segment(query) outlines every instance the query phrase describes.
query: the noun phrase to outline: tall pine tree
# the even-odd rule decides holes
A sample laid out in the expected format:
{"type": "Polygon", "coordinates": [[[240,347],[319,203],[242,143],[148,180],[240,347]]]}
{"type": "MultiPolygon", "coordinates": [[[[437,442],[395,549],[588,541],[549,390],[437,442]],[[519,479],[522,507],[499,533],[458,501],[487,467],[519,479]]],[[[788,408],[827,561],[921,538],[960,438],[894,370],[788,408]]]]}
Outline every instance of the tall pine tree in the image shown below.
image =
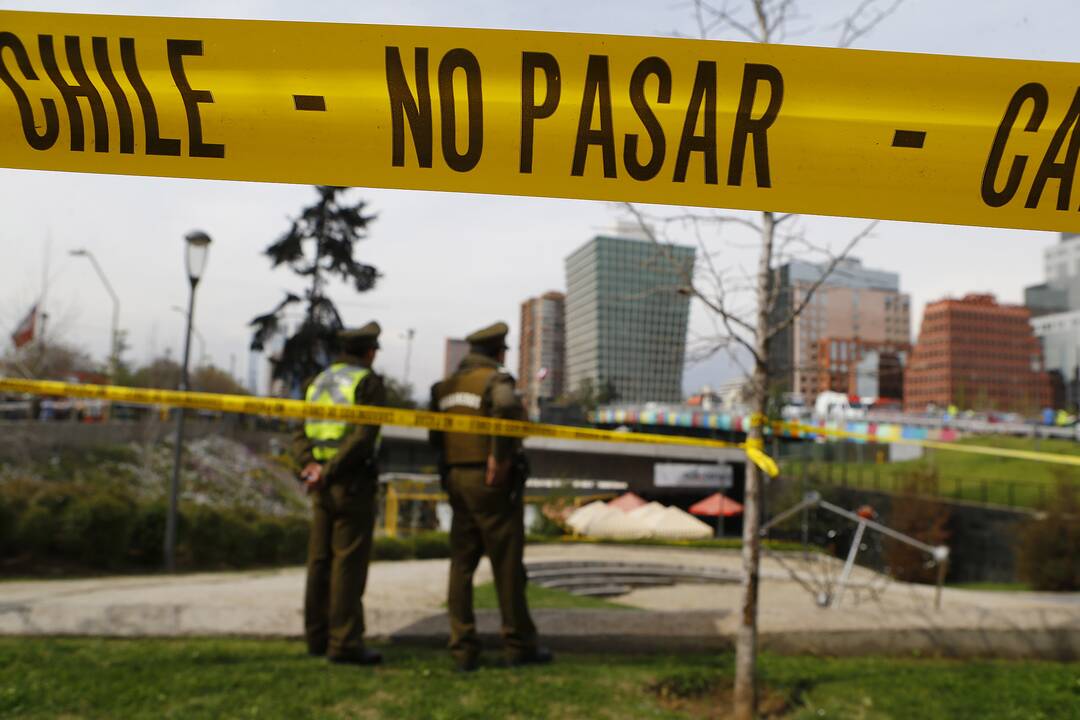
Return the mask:
{"type": "Polygon", "coordinates": [[[361,293],[372,289],[380,275],[375,267],[354,260],[354,244],[367,237],[368,226],[376,217],[364,214],[365,201],[347,204],[345,197],[348,188],[317,186],[319,201],[305,208],[286,233],[264,251],[275,268],[285,264],[296,274],[311,281],[302,298],[291,292],[271,311],[253,319],[249,325],[254,328],[251,350],[263,351],[272,338],[287,331],[283,319],[286,308],[306,301],[304,320],[296,331],[286,338],[280,353],[272,358],[274,380],[282,381],[290,394],[298,392],[303,382],[322,370],[335,350],[335,335],[344,326],[335,305],[326,294],[326,286],[331,277],[338,276],[361,293]]]}

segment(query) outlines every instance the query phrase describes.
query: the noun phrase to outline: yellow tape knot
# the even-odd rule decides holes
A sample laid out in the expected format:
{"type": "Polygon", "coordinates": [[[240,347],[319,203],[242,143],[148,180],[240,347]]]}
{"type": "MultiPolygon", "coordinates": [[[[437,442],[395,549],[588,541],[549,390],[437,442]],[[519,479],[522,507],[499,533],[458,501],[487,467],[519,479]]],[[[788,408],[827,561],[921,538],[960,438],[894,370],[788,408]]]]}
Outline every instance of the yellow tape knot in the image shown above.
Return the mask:
{"type": "Polygon", "coordinates": [[[744,448],[748,459],[764,472],[771,477],[777,477],[779,474],[779,469],[775,461],[768,455],[764,451],[764,440],[757,438],[748,438],[744,445],[744,448]]]}

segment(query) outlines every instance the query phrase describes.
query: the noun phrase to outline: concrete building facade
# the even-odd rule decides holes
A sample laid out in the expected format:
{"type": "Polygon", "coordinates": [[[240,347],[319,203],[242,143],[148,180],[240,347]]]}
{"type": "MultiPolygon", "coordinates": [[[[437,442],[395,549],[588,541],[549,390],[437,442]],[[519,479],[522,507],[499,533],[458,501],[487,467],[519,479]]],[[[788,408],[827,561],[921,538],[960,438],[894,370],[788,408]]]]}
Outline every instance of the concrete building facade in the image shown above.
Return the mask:
{"type": "Polygon", "coordinates": [[[694,247],[656,244],[644,239],[597,235],[565,259],[567,285],[566,302],[566,390],[574,393],[587,383],[604,398],[621,402],[677,401],[682,399],[682,381],[689,313],[689,296],[677,292],[693,268],[696,253],[694,247]]]}
{"type": "Polygon", "coordinates": [[[444,377],[447,377],[455,372],[469,350],[469,344],[463,339],[447,338],[445,343],[444,358],[444,377]]]}
{"type": "Polygon", "coordinates": [[[1052,393],[1051,404],[1057,408],[1075,409],[1080,406],[1080,309],[1031,317],[1031,326],[1041,345],[1046,370],[1051,374],[1052,393]]]}
{"type": "Polygon", "coordinates": [[[901,400],[903,396],[903,373],[912,348],[909,343],[871,342],[855,338],[829,338],[818,341],[818,387],[825,390],[868,398],[901,400]]]}
{"type": "Polygon", "coordinates": [[[1030,311],[1024,306],[998,304],[993,295],[970,294],[958,300],[944,299],[926,306],[918,340],[905,375],[904,407],[913,411],[923,411],[929,404],[944,407],[955,404],[962,409],[1011,411],[1029,413],[1047,406],[1050,401],[1050,380],[1044,369],[1041,346],[1030,325],[1030,311]]]}
{"type": "Polygon", "coordinates": [[[1025,304],[1031,312],[1031,325],[1042,346],[1045,368],[1051,375],[1053,391],[1052,405],[1059,408],[1075,408],[1080,406],[1080,233],[1061,233],[1060,242],[1044,250],[1044,283],[1025,288],[1025,304]]]}
{"type": "MultiPolygon", "coordinates": [[[[821,355],[822,348],[833,348],[832,342],[900,348],[910,343],[910,297],[899,290],[899,274],[864,267],[859,259],[849,258],[840,263],[816,290],[803,311],[793,323],[774,337],[770,351],[771,366],[778,369],[781,389],[796,393],[810,399],[828,388],[826,380],[839,358],[830,359],[821,355]]],[[[805,301],[808,293],[827,270],[828,265],[793,260],[777,270],[778,296],[772,322],[779,322],[805,301]]]]}
{"type": "Polygon", "coordinates": [[[522,303],[520,329],[518,384],[531,417],[539,417],[541,400],[555,400],[565,392],[566,335],[565,328],[565,294],[553,291],[536,298],[531,298],[522,303]]]}
{"type": "Polygon", "coordinates": [[[1080,310],[1080,233],[1061,233],[1059,243],[1044,249],[1044,283],[1025,288],[1025,304],[1032,312],[1033,316],[1072,310],[1080,310]]]}

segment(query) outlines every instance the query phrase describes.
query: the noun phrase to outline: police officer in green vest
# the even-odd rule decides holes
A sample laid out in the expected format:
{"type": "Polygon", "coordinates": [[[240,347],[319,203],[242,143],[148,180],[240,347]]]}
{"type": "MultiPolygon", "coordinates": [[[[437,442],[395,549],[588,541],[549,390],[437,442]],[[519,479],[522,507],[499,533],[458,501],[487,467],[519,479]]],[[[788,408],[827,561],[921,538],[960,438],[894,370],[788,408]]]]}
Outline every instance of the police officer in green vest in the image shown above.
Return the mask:
{"type": "MultiPolygon", "coordinates": [[[[301,479],[312,496],[313,518],[309,537],[304,615],[305,634],[309,653],[336,663],[367,665],[381,663],[381,654],[364,647],[364,620],[362,600],[372,551],[378,477],[377,458],[380,434],[379,426],[358,426],[334,421],[308,420],[297,442],[301,479]]],[[[381,327],[374,321],[360,328],[338,333],[339,354],[330,366],[311,381],[306,390],[306,401],[320,404],[347,405],[385,405],[386,395],[382,378],[372,370],[381,327]]]]}
{"type": "MultiPolygon", "coordinates": [[[[471,434],[431,432],[431,441],[440,454],[442,473],[453,511],[448,606],[451,633],[450,649],[459,670],[467,672],[477,669],[480,650],[473,607],[473,576],[481,557],[486,554],[491,562],[501,613],[504,647],[509,665],[551,662],[551,652],[537,645],[537,632],[528,609],[526,597],[527,576],[523,563],[524,540],[523,494],[527,471],[520,439],[471,434]]],[[[525,410],[515,390],[515,381],[502,365],[505,360],[507,325],[500,322],[467,336],[470,350],[455,373],[432,387],[430,409],[450,413],[520,420],[525,418],[525,410]]]]}

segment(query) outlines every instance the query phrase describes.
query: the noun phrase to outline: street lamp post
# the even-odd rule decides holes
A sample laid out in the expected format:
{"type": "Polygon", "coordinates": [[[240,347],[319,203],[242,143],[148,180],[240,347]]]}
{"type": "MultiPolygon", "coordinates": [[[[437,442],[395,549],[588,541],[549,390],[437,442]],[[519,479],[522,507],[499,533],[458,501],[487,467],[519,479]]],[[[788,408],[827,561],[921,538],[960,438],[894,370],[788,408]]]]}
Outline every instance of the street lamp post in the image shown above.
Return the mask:
{"type": "MultiPolygon", "coordinates": [[[[204,271],[211,239],[205,232],[194,231],[187,234],[185,238],[186,244],[185,263],[190,284],[190,288],[183,359],[178,389],[185,391],[189,389],[188,370],[193,324],[193,316],[196,287],[204,271]]],[[[171,572],[175,571],[177,512],[184,429],[184,408],[177,408],[173,471],[170,484],[164,551],[166,571],[171,572]]]]}
{"type": "Polygon", "coordinates": [[[119,331],[118,327],[119,313],[119,299],[94,256],[90,251],[84,248],[72,249],[69,254],[78,257],[86,257],[91,263],[111,298],[113,306],[111,332],[109,374],[110,381],[115,381],[118,372],[119,360],[119,331]]]}
{"type": "Polygon", "coordinates": [[[405,338],[407,342],[404,369],[403,385],[407,386],[409,381],[412,342],[415,335],[415,328],[410,328],[406,331],[405,338]]]}
{"type": "MultiPolygon", "coordinates": [[[[192,320],[191,331],[199,344],[199,353],[197,361],[197,367],[208,365],[208,357],[206,353],[206,345],[205,338],[199,330],[192,320]]],[[[187,311],[179,306],[172,306],[172,310],[180,314],[187,318],[187,311]]]]}

